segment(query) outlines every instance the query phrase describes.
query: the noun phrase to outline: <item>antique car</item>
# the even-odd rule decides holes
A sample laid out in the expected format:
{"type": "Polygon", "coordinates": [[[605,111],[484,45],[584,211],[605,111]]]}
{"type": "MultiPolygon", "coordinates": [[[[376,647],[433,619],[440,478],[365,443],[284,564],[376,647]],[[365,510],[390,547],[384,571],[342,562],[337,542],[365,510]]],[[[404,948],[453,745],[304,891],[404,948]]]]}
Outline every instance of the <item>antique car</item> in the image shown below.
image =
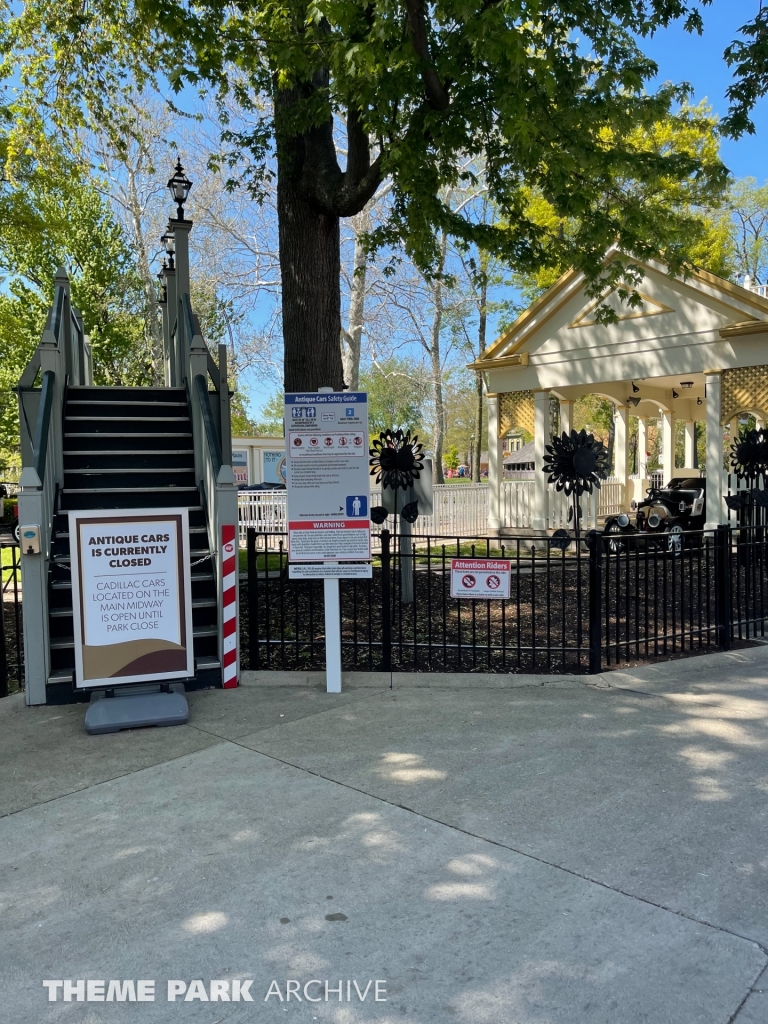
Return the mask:
{"type": "Polygon", "coordinates": [[[624,549],[634,535],[641,534],[658,536],[660,547],[677,556],[682,550],[685,532],[703,529],[705,519],[706,479],[695,477],[674,477],[664,488],[648,488],[646,499],[638,503],[632,502],[631,508],[636,511],[635,524],[631,523],[630,516],[625,513],[607,518],[603,533],[605,546],[608,551],[615,553],[624,549]]]}

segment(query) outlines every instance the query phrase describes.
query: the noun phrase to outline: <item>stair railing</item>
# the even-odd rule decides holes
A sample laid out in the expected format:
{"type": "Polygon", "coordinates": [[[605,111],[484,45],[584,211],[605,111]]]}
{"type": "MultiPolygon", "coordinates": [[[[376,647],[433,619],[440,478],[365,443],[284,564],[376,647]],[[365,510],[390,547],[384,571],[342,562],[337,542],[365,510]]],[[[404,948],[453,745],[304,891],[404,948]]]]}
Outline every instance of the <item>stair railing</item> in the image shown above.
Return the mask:
{"type": "MultiPolygon", "coordinates": [[[[208,530],[209,548],[214,561],[217,584],[217,606],[220,664],[224,669],[224,561],[233,554],[224,548],[233,545],[237,556],[237,529],[238,521],[237,484],[231,464],[230,396],[227,375],[226,345],[219,345],[218,364],[214,361],[202,335],[198,319],[193,313],[188,294],[184,293],[179,300],[179,313],[176,325],[176,344],[183,344],[187,353],[186,388],[191,411],[196,478],[199,482],[204,505],[208,530]]],[[[236,674],[239,679],[239,657],[236,674]]]]}
{"type": "Polygon", "coordinates": [[[55,277],[54,300],[49,312],[41,340],[20,379],[18,388],[22,461],[19,497],[19,522],[22,527],[35,525],[39,530],[39,553],[32,552],[22,536],[21,557],[24,594],[25,692],[27,704],[44,704],[50,665],[47,586],[53,524],[58,490],[63,487],[63,410],[67,386],[92,383],[92,355],[79,312],[71,305],[69,277],[61,267],[55,277]],[[39,375],[40,387],[35,386],[39,375]]]}

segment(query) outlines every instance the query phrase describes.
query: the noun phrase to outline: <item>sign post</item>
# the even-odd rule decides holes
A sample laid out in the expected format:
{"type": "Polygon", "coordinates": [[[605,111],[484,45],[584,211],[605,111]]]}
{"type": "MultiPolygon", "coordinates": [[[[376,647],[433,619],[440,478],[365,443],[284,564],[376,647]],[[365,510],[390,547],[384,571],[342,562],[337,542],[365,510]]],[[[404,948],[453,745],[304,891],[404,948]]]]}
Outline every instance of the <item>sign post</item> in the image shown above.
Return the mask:
{"type": "MultiPolygon", "coordinates": [[[[188,511],[184,508],[110,511],[87,510],[69,512],[76,689],[105,688],[110,694],[114,688],[131,683],[158,683],[168,692],[168,680],[180,681],[194,675],[194,665],[188,511]]],[[[88,731],[107,731],[156,721],[152,707],[133,706],[127,722],[111,727],[101,719],[115,712],[119,719],[126,706],[112,700],[93,703],[85,719],[88,731]],[[100,728],[89,728],[91,711],[100,722],[100,728]]],[[[182,713],[185,722],[188,711],[183,694],[158,693],[143,696],[181,698],[161,701],[164,707],[156,724],[172,724],[182,713]]]]}
{"type": "Polygon", "coordinates": [[[321,389],[317,392],[287,393],[285,399],[286,475],[290,578],[324,577],[327,692],[341,692],[341,639],[339,578],[370,576],[370,480],[368,468],[368,407],[366,393],[335,392],[331,389],[321,389]]]}

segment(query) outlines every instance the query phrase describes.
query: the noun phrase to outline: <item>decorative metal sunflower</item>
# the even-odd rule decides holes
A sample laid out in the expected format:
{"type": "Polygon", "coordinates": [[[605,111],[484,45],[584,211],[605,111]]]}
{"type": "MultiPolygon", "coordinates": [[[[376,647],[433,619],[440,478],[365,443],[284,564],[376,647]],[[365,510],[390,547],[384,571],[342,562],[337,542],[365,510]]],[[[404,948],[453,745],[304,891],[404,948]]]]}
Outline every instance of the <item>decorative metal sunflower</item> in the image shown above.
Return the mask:
{"type": "Polygon", "coordinates": [[[376,483],[393,490],[400,488],[407,490],[419,476],[423,466],[423,446],[416,435],[411,436],[410,431],[394,430],[381,431],[378,439],[374,440],[369,453],[370,457],[371,476],[375,477],[376,483]]]}
{"type": "Polygon", "coordinates": [[[765,428],[759,429],[745,429],[741,431],[732,445],[730,459],[732,468],[739,478],[755,480],[761,476],[765,476],[768,472],[768,432],[765,428]]]}
{"type": "Polygon", "coordinates": [[[592,493],[593,486],[599,488],[608,474],[608,452],[604,445],[584,430],[578,431],[573,430],[568,434],[564,432],[560,437],[553,437],[550,444],[546,445],[543,471],[549,474],[548,483],[555,485],[556,490],[563,491],[567,497],[573,496],[573,506],[569,519],[573,518],[576,537],[579,537],[579,499],[584,492],[592,493]]]}
{"type": "Polygon", "coordinates": [[[547,453],[544,457],[544,472],[549,474],[548,483],[555,484],[556,489],[564,491],[566,497],[575,494],[578,498],[585,492],[592,493],[593,486],[599,488],[608,474],[608,452],[604,445],[584,430],[578,432],[573,430],[568,434],[564,432],[560,437],[553,437],[551,443],[545,446],[547,453]]]}

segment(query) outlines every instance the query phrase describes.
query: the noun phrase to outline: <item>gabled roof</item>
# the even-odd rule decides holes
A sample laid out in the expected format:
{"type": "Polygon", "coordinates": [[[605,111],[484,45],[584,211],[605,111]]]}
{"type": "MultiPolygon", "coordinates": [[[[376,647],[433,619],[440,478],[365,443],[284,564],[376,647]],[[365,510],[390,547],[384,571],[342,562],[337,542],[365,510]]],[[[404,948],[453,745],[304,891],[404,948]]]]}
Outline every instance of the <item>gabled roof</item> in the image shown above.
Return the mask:
{"type": "MultiPolygon", "coordinates": [[[[641,309],[621,307],[610,297],[615,293],[609,290],[598,300],[588,298],[585,293],[585,276],[581,271],[569,270],[513,322],[469,367],[476,370],[488,370],[509,366],[527,366],[531,356],[548,332],[544,330],[565,306],[574,306],[576,315],[569,317],[568,328],[591,328],[601,344],[605,346],[607,326],[595,323],[592,315],[598,304],[606,301],[616,309],[620,322],[643,320],[651,316],[659,316],[658,330],[664,332],[661,314],[675,312],[675,306],[660,293],[683,294],[720,313],[717,329],[723,338],[768,331],[768,299],[705,271],[692,271],[685,277],[672,277],[662,263],[655,261],[632,261],[645,272],[647,281],[653,280],[657,287],[646,289],[642,284],[639,291],[644,301],[641,309]],[[667,287],[659,286],[662,280],[666,281],[667,287]]],[[[606,264],[615,257],[615,249],[606,254],[606,264]]],[[[698,331],[698,325],[693,324],[689,327],[694,334],[698,331]]]]}

